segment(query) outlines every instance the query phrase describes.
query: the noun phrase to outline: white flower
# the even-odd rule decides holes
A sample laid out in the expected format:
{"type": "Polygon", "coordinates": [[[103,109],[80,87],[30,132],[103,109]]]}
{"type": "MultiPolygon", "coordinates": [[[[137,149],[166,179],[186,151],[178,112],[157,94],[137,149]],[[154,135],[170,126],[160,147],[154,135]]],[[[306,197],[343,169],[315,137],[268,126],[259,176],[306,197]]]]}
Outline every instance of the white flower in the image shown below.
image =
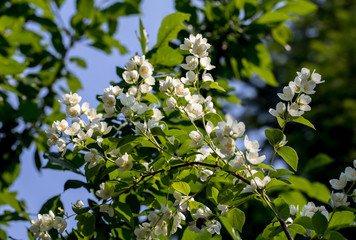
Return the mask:
{"type": "Polygon", "coordinates": [[[184,211],[189,210],[189,205],[191,201],[194,201],[194,198],[187,196],[182,196],[182,194],[177,191],[174,191],[173,195],[176,200],[175,201],[173,205],[174,206],[178,206],[179,211],[184,211]]]}
{"type": "Polygon", "coordinates": [[[181,224],[180,226],[181,221],[184,221],[186,219],[183,213],[182,213],[178,211],[173,215],[174,224],[173,225],[172,234],[174,234],[177,230],[177,228],[183,229],[182,228],[181,224]]]}
{"type": "Polygon", "coordinates": [[[102,206],[101,204],[99,211],[102,212],[106,213],[111,217],[115,216],[114,215],[114,210],[112,206],[108,204],[103,204],[102,206]]]}
{"type": "Polygon", "coordinates": [[[175,110],[177,104],[176,100],[172,97],[171,97],[167,99],[166,102],[167,107],[163,108],[164,111],[171,111],[175,110]]]}
{"type": "Polygon", "coordinates": [[[144,94],[148,94],[152,89],[152,86],[151,86],[147,84],[144,83],[140,85],[139,88],[140,93],[144,95],[144,94]]]}
{"type": "Polygon", "coordinates": [[[222,216],[226,216],[226,215],[229,210],[228,206],[226,205],[224,205],[218,204],[217,207],[221,212],[220,216],[221,215],[222,216]]]}
{"type": "Polygon", "coordinates": [[[85,154],[84,156],[84,160],[89,163],[88,167],[89,169],[95,166],[96,166],[99,161],[100,157],[98,151],[96,149],[92,148],[91,150],[90,148],[90,152],[85,154]]]}
{"type": "Polygon", "coordinates": [[[292,105],[288,104],[288,111],[291,116],[295,117],[300,116],[304,114],[304,111],[303,111],[299,109],[299,105],[296,103],[295,103],[290,104],[292,105]]]}
{"type": "Polygon", "coordinates": [[[157,236],[161,234],[164,234],[162,235],[167,236],[168,234],[168,230],[166,221],[161,221],[160,224],[156,225],[155,228],[155,232],[154,232],[157,236]]]}
{"type": "Polygon", "coordinates": [[[192,47],[189,51],[190,51],[190,53],[197,57],[202,58],[208,56],[208,52],[207,51],[210,47],[211,45],[207,43],[207,39],[206,38],[202,38],[202,37],[200,34],[199,36],[197,35],[192,47]]]}
{"type": "Polygon", "coordinates": [[[257,140],[252,140],[251,142],[246,134],[244,141],[244,145],[247,151],[248,150],[250,152],[256,152],[260,151],[259,146],[259,144],[257,140]]]}
{"type": "Polygon", "coordinates": [[[351,167],[347,167],[345,170],[345,174],[347,178],[347,181],[356,181],[356,169],[355,169],[351,167]]]}
{"type": "Polygon", "coordinates": [[[122,93],[120,96],[120,101],[124,106],[128,107],[132,107],[136,101],[135,97],[128,94],[122,93]]]}
{"type": "Polygon", "coordinates": [[[189,136],[192,140],[189,145],[189,146],[193,147],[197,147],[197,146],[201,145],[204,139],[203,135],[200,132],[196,131],[191,131],[189,135],[189,136]]]}
{"type": "Polygon", "coordinates": [[[137,67],[135,62],[132,60],[130,60],[126,63],[125,68],[125,69],[129,71],[136,70],[137,67]]]}
{"type": "Polygon", "coordinates": [[[145,134],[147,130],[147,124],[146,122],[142,123],[138,122],[139,123],[134,123],[135,127],[134,132],[139,135],[141,134],[145,134]]]}
{"type": "Polygon", "coordinates": [[[297,215],[299,211],[299,205],[295,206],[293,205],[288,206],[290,207],[290,215],[297,215]]]}
{"type": "Polygon", "coordinates": [[[332,188],[336,190],[340,190],[344,189],[345,185],[346,187],[347,181],[347,175],[345,173],[341,173],[339,179],[333,179],[328,182],[331,184],[332,188]]]}
{"type": "Polygon", "coordinates": [[[161,111],[159,109],[155,108],[152,109],[153,111],[152,119],[154,119],[158,121],[159,121],[165,117],[163,116],[161,111]]]}
{"type": "Polygon", "coordinates": [[[72,94],[71,92],[70,94],[66,94],[62,95],[62,101],[59,101],[68,106],[73,106],[78,105],[81,100],[83,98],[76,93],[72,94]]]}
{"type": "Polygon", "coordinates": [[[188,103],[185,109],[189,117],[193,120],[195,120],[199,118],[203,115],[203,108],[201,104],[197,103],[188,103]]]}
{"type": "Polygon", "coordinates": [[[215,220],[210,220],[212,221],[208,221],[206,227],[207,231],[212,234],[216,233],[220,235],[220,230],[222,226],[221,226],[220,222],[215,220]]]}
{"type": "Polygon", "coordinates": [[[82,114],[86,115],[89,109],[89,105],[90,106],[88,102],[84,102],[81,107],[81,110],[82,114]]]}
{"type": "Polygon", "coordinates": [[[34,236],[36,239],[39,235],[41,230],[40,229],[41,221],[38,219],[34,219],[36,220],[31,220],[32,225],[31,226],[29,229],[31,232],[35,234],[34,236]]]}
{"type": "Polygon", "coordinates": [[[200,162],[201,162],[213,152],[214,151],[210,148],[204,147],[204,146],[202,147],[196,151],[202,154],[197,154],[195,158],[195,161],[200,162]]]}
{"type": "Polygon", "coordinates": [[[303,206],[302,210],[300,214],[302,215],[300,216],[306,216],[312,218],[313,215],[318,211],[319,211],[319,207],[316,207],[314,203],[312,202],[308,202],[308,204],[303,206]]]}
{"type": "Polygon", "coordinates": [[[59,229],[59,233],[62,234],[65,230],[67,226],[67,222],[61,217],[57,216],[54,219],[53,228],[59,229]]]}
{"type": "Polygon", "coordinates": [[[58,151],[63,153],[61,154],[64,155],[64,152],[65,154],[67,144],[66,143],[63,139],[58,139],[56,143],[57,147],[58,147],[58,151]]]}
{"type": "Polygon", "coordinates": [[[147,111],[149,110],[149,108],[145,103],[141,103],[135,102],[133,106],[130,108],[139,115],[141,115],[147,111]]]}
{"type": "Polygon", "coordinates": [[[352,198],[355,203],[356,203],[356,187],[351,195],[352,198]]]}
{"type": "Polygon", "coordinates": [[[100,121],[101,117],[102,119],[102,115],[101,113],[97,114],[96,109],[92,108],[91,108],[88,113],[87,116],[89,121],[92,122],[96,122],[100,121]]]}
{"type": "Polygon", "coordinates": [[[161,218],[164,222],[165,221],[170,219],[172,215],[172,211],[168,208],[169,207],[162,204],[161,205],[161,210],[160,208],[161,218]]]}
{"type": "Polygon", "coordinates": [[[124,171],[128,171],[132,169],[133,165],[133,163],[130,157],[126,152],[123,156],[118,158],[115,162],[118,167],[119,165],[119,167],[118,171],[122,172],[124,171]]]}
{"type": "Polygon", "coordinates": [[[109,199],[114,193],[114,188],[112,187],[110,187],[104,182],[100,184],[100,190],[97,190],[96,193],[97,196],[103,199],[109,199]]]}
{"type": "Polygon", "coordinates": [[[154,119],[149,119],[147,123],[148,128],[151,129],[157,127],[161,128],[163,131],[165,128],[165,124],[161,124],[161,125],[158,123],[160,122],[154,119]]]}
{"type": "Polygon", "coordinates": [[[354,160],[353,161],[354,168],[356,168],[356,159],[354,160]]]}
{"type": "Polygon", "coordinates": [[[173,78],[169,76],[167,76],[164,82],[163,80],[160,81],[160,85],[159,90],[163,93],[167,93],[169,89],[173,86],[173,78]]]}
{"type": "Polygon", "coordinates": [[[211,74],[206,72],[206,71],[205,69],[202,75],[202,78],[203,82],[214,81],[214,80],[211,74]]]}
{"type": "Polygon", "coordinates": [[[122,95],[120,94],[124,91],[118,86],[109,86],[109,88],[105,88],[104,90],[104,94],[117,96],[122,95]]]}
{"type": "Polygon", "coordinates": [[[338,208],[336,207],[345,206],[349,206],[349,204],[351,203],[347,202],[347,195],[341,192],[340,193],[336,193],[332,192],[331,196],[331,200],[333,207],[338,208]]]}
{"type": "Polygon", "coordinates": [[[254,177],[251,181],[251,185],[246,186],[242,191],[243,192],[252,192],[258,188],[259,189],[263,189],[271,180],[272,179],[268,176],[265,176],[263,180],[262,180],[258,177],[254,177]]]}
{"type": "Polygon", "coordinates": [[[211,133],[214,129],[215,131],[215,128],[212,122],[210,121],[207,122],[205,128],[206,126],[206,131],[209,136],[210,136],[211,133]]]}
{"type": "Polygon", "coordinates": [[[127,94],[131,96],[136,96],[138,92],[138,88],[136,86],[132,86],[128,89],[127,94]]]}
{"type": "Polygon", "coordinates": [[[306,68],[302,68],[301,71],[302,72],[297,72],[298,77],[303,80],[307,80],[309,78],[310,74],[310,70],[306,68]]]}
{"type": "Polygon", "coordinates": [[[186,60],[186,64],[181,64],[181,67],[186,70],[193,70],[197,68],[199,61],[198,63],[198,58],[193,56],[187,56],[185,60],[186,60]]]}
{"type": "Polygon", "coordinates": [[[198,208],[196,212],[192,214],[192,217],[195,219],[203,218],[207,219],[212,215],[212,211],[208,207],[204,205],[204,207],[202,207],[198,208]]]}
{"type": "Polygon", "coordinates": [[[213,175],[214,172],[212,170],[206,169],[204,169],[200,171],[199,176],[200,180],[203,182],[205,182],[208,178],[209,177],[212,175],[213,175]]]}
{"type": "Polygon", "coordinates": [[[283,102],[279,102],[276,106],[276,109],[269,109],[269,113],[274,116],[277,117],[281,117],[284,113],[286,109],[286,107],[284,103],[283,102]]]}
{"type": "Polygon", "coordinates": [[[112,130],[112,126],[109,126],[109,128],[107,122],[99,122],[98,124],[99,132],[104,135],[108,134],[112,130]]]}
{"type": "Polygon", "coordinates": [[[139,225],[139,228],[136,228],[134,231],[135,236],[136,234],[136,239],[139,240],[152,240],[153,234],[152,230],[151,229],[151,225],[149,223],[145,222],[141,224],[143,225],[139,225]]]}
{"type": "Polygon", "coordinates": [[[312,108],[308,105],[311,101],[311,97],[307,95],[303,94],[301,94],[297,100],[298,106],[299,104],[299,109],[303,111],[310,111],[311,109],[312,108]]]}
{"type": "Polygon", "coordinates": [[[111,108],[115,107],[116,102],[116,98],[115,95],[109,94],[104,94],[102,97],[102,99],[104,103],[104,108],[111,108]]]}
{"type": "Polygon", "coordinates": [[[59,122],[60,121],[55,121],[52,125],[52,127],[57,129],[60,132],[64,132],[68,127],[68,122],[66,120],[62,120],[59,122]]]}
{"type": "Polygon", "coordinates": [[[311,80],[317,84],[319,84],[324,82],[326,81],[321,80],[321,75],[317,73],[315,73],[315,70],[314,70],[311,76],[311,80]]]}
{"type": "Polygon", "coordinates": [[[47,231],[53,228],[53,227],[55,216],[51,210],[50,209],[49,214],[42,214],[44,215],[38,214],[38,217],[41,223],[40,226],[40,230],[43,231],[47,231]]]}
{"type": "Polygon", "coordinates": [[[192,71],[191,70],[186,73],[186,77],[182,77],[181,80],[185,85],[191,85],[195,82],[197,78],[196,74],[192,71]]]}
{"type": "Polygon", "coordinates": [[[147,62],[143,64],[139,69],[139,73],[140,75],[143,79],[151,77],[153,73],[153,66],[149,63],[147,62]]]}
{"type": "Polygon", "coordinates": [[[258,152],[247,152],[246,155],[247,160],[251,163],[251,164],[256,165],[263,162],[266,158],[266,156],[265,155],[259,156],[258,152]]]}
{"type": "MultiPolygon", "coordinates": [[[[180,45],[180,49],[185,50],[190,50],[192,48],[194,41],[195,43],[196,37],[192,34],[190,34],[189,38],[184,38],[184,44],[182,44],[180,45]]],[[[199,33],[197,36],[201,36],[199,33]]]]}
{"type": "Polygon", "coordinates": [[[175,89],[175,94],[179,97],[184,97],[188,95],[190,93],[189,88],[184,88],[184,84],[179,81],[181,80],[176,79],[174,79],[180,82],[178,84],[174,84],[173,82],[175,89]]]}
{"type": "Polygon", "coordinates": [[[129,84],[133,84],[137,82],[139,77],[139,73],[135,70],[131,70],[133,71],[124,71],[122,75],[125,82],[129,84]]]}
{"type": "Polygon", "coordinates": [[[220,149],[221,153],[225,155],[225,158],[229,158],[234,154],[235,148],[235,141],[234,139],[230,137],[228,137],[220,139],[220,143],[223,145],[220,149]]]}
{"type": "Polygon", "coordinates": [[[211,62],[211,61],[210,57],[204,57],[200,59],[200,64],[203,69],[207,70],[211,70],[215,68],[216,67],[210,64],[211,62]]]}
{"type": "Polygon", "coordinates": [[[192,231],[196,232],[197,233],[202,233],[204,230],[204,226],[206,226],[206,219],[202,218],[203,219],[198,219],[197,221],[189,222],[188,227],[189,230],[192,231]]]}
{"type": "Polygon", "coordinates": [[[84,206],[84,202],[81,200],[77,200],[76,204],[75,202],[75,207],[80,208],[82,208],[84,206]]]}
{"type": "Polygon", "coordinates": [[[285,101],[289,101],[293,98],[295,93],[293,88],[289,86],[287,86],[283,88],[283,94],[281,93],[276,94],[281,98],[279,99],[281,99],[285,101]]]}
{"type": "Polygon", "coordinates": [[[151,76],[144,79],[144,81],[145,83],[152,86],[153,85],[155,85],[155,78],[151,76]]]}
{"type": "Polygon", "coordinates": [[[66,108],[66,115],[69,117],[76,117],[80,114],[80,110],[81,108],[79,104],[73,106],[69,105],[66,108]]]}
{"type": "Polygon", "coordinates": [[[315,93],[314,89],[316,85],[317,84],[313,81],[302,80],[300,81],[301,82],[297,81],[297,85],[299,85],[301,91],[307,94],[313,94],[315,93]]]}
{"type": "Polygon", "coordinates": [[[241,168],[244,164],[244,158],[243,160],[242,156],[237,155],[236,158],[230,161],[229,160],[229,164],[232,168],[237,169],[241,168]]]}

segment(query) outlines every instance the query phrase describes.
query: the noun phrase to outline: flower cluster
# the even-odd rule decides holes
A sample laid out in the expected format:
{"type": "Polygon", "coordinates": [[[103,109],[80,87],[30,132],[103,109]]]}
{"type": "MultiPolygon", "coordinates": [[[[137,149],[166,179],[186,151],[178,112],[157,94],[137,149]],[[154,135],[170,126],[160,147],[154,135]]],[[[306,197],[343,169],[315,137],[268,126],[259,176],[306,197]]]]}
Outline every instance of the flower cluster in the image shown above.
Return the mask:
{"type": "MultiPolygon", "coordinates": [[[[89,103],[85,102],[80,106],[81,97],[77,93],[63,94],[61,102],[67,105],[67,116],[72,118],[77,117],[77,118],[72,120],[70,125],[67,120],[55,121],[50,128],[47,129],[46,132],[48,138],[47,145],[52,146],[57,145],[59,151],[64,155],[66,151],[68,143],[74,143],[74,148],[77,147],[84,146],[87,139],[92,138],[100,138],[104,135],[108,134],[112,130],[112,126],[108,126],[107,122],[100,121],[103,117],[101,113],[97,113],[96,108],[90,108],[89,103]],[[72,107],[76,109],[76,114],[72,114],[74,111],[72,107]],[[87,122],[83,120],[85,115],[87,119],[87,122]],[[73,106],[71,105],[76,104],[73,106]]],[[[87,157],[86,156],[86,161],[91,163],[90,167],[95,165],[94,160],[97,159],[95,150],[90,150],[92,155],[87,157]]]]}
{"type": "Polygon", "coordinates": [[[32,220],[32,224],[30,228],[30,232],[34,233],[34,237],[37,238],[45,240],[51,239],[50,235],[47,233],[52,229],[58,229],[60,234],[64,232],[67,226],[67,222],[63,218],[59,216],[55,216],[53,212],[50,210],[48,214],[38,214],[38,219],[32,220]]]}
{"type": "Polygon", "coordinates": [[[289,85],[283,88],[283,93],[278,93],[279,98],[284,101],[288,102],[287,107],[284,102],[279,102],[276,107],[276,109],[270,109],[269,111],[273,116],[278,117],[284,120],[287,120],[289,116],[294,117],[298,117],[303,115],[305,111],[309,111],[312,109],[309,105],[311,99],[310,95],[314,94],[316,85],[325,82],[321,80],[321,75],[314,71],[311,75],[310,70],[306,68],[302,68],[301,72],[297,72],[297,75],[294,80],[289,82],[289,85]]]}
{"type": "Polygon", "coordinates": [[[334,190],[340,191],[341,192],[335,192],[333,191],[331,194],[331,204],[333,208],[336,208],[342,206],[349,206],[350,204],[351,203],[347,201],[348,196],[352,198],[355,203],[356,201],[356,188],[352,189],[354,187],[356,180],[356,160],[354,160],[353,163],[354,167],[346,167],[345,171],[341,173],[339,179],[332,179],[330,180],[330,184],[334,190]],[[348,182],[351,182],[351,187],[350,185],[349,189],[345,190],[346,187],[348,182]],[[350,194],[351,190],[353,192],[350,194]]]}

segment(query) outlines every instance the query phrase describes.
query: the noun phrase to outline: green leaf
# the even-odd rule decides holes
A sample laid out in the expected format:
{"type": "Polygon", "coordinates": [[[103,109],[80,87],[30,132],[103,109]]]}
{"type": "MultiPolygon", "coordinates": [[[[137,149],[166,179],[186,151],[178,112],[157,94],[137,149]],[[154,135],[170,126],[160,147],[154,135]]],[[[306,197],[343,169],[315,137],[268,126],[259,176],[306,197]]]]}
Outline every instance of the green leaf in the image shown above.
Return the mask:
{"type": "Polygon", "coordinates": [[[288,180],[293,184],[289,186],[291,187],[298,190],[299,190],[308,194],[308,196],[316,199],[326,204],[327,204],[330,198],[330,192],[328,188],[328,187],[323,184],[318,182],[314,182],[312,183],[306,179],[301,177],[295,176],[288,176],[287,180],[288,180]]]}
{"type": "Polygon", "coordinates": [[[30,100],[30,99],[26,99],[28,100],[20,101],[19,110],[18,110],[21,114],[25,122],[35,122],[37,121],[39,117],[40,111],[38,108],[38,104],[33,101],[30,100]]]}
{"type": "Polygon", "coordinates": [[[220,216],[219,219],[232,238],[233,239],[235,240],[240,239],[242,238],[236,238],[241,236],[239,234],[237,231],[234,230],[233,232],[233,228],[230,223],[228,219],[225,217],[220,216]]]}
{"type": "Polygon", "coordinates": [[[306,173],[311,172],[315,170],[320,170],[324,167],[325,167],[331,163],[334,162],[334,159],[330,158],[328,155],[321,153],[315,157],[309,160],[305,166],[303,170],[303,173],[306,173]]]}
{"type": "Polygon", "coordinates": [[[226,189],[224,190],[219,192],[218,197],[218,203],[223,204],[227,204],[232,201],[233,197],[234,196],[232,191],[230,189],[226,189]]]}
{"type": "Polygon", "coordinates": [[[299,0],[295,1],[288,1],[286,5],[278,9],[278,11],[283,12],[290,13],[298,15],[308,15],[316,11],[318,7],[317,6],[317,5],[307,0],[299,0]]]}
{"type": "Polygon", "coordinates": [[[315,213],[312,218],[312,222],[314,229],[316,233],[322,235],[326,230],[328,226],[328,221],[326,217],[319,211],[315,213]]]}
{"type": "Polygon", "coordinates": [[[282,218],[283,219],[287,219],[290,215],[290,209],[288,204],[280,197],[274,200],[274,201],[276,208],[277,211],[282,218]]]}
{"type": "Polygon", "coordinates": [[[127,223],[133,228],[134,226],[134,221],[130,207],[126,204],[119,202],[118,202],[113,205],[117,207],[114,208],[115,212],[119,215],[119,217],[127,223]]]}
{"type": "Polygon", "coordinates": [[[220,86],[219,85],[217,82],[211,81],[206,81],[202,83],[201,87],[204,88],[211,89],[215,89],[225,92],[225,89],[220,86]]]}
{"type": "Polygon", "coordinates": [[[188,21],[190,17],[190,14],[180,12],[176,12],[165,17],[162,21],[160,28],[158,32],[157,41],[157,43],[154,48],[160,48],[161,46],[168,45],[168,43],[172,40],[176,39],[179,32],[187,27],[183,24],[184,21],[188,21]]]}
{"type": "Polygon", "coordinates": [[[58,207],[61,207],[63,210],[63,205],[60,199],[61,195],[60,194],[48,199],[46,203],[44,203],[39,212],[41,214],[48,214],[50,210],[56,215],[57,215],[58,210],[58,207]]]}
{"type": "Polygon", "coordinates": [[[294,225],[288,226],[289,231],[290,229],[292,233],[293,231],[298,234],[305,235],[307,235],[306,229],[302,226],[298,224],[294,224],[296,223],[292,224],[294,225]]]}
{"type": "Polygon", "coordinates": [[[85,60],[81,59],[83,58],[75,57],[73,57],[69,59],[71,63],[72,62],[73,62],[77,64],[77,66],[84,68],[88,67],[87,66],[85,60]]]}
{"type": "Polygon", "coordinates": [[[312,219],[308,217],[304,216],[302,216],[297,218],[296,218],[294,222],[294,224],[297,224],[302,226],[307,229],[313,229],[312,219]]]}
{"type": "Polygon", "coordinates": [[[67,180],[65,184],[64,185],[64,191],[66,191],[68,189],[72,188],[74,189],[82,187],[86,187],[87,185],[87,183],[77,180],[67,180]]]}
{"type": "Polygon", "coordinates": [[[204,233],[197,233],[193,231],[189,230],[189,229],[187,226],[186,229],[185,229],[182,237],[181,240],[207,240],[211,239],[211,234],[207,231],[202,232],[204,233]]]}
{"type": "Polygon", "coordinates": [[[224,121],[219,114],[213,113],[209,113],[205,115],[205,118],[207,121],[211,121],[215,127],[216,126],[218,125],[218,122],[222,122],[224,121]]]}
{"type": "Polygon", "coordinates": [[[86,237],[89,237],[93,235],[95,230],[95,217],[92,213],[86,212],[87,213],[83,213],[76,216],[75,218],[78,222],[77,223],[77,230],[81,233],[86,237]]]}
{"type": "Polygon", "coordinates": [[[283,24],[281,24],[274,28],[272,30],[272,35],[275,40],[280,44],[283,46],[286,46],[289,41],[292,37],[292,33],[290,29],[285,25],[283,24]]]}
{"type": "Polygon", "coordinates": [[[331,233],[330,231],[330,236],[326,239],[331,240],[347,240],[347,238],[346,238],[341,234],[339,232],[333,231],[331,233]]]}
{"type": "Polygon", "coordinates": [[[155,127],[151,129],[150,130],[152,134],[152,135],[157,136],[167,137],[166,136],[166,135],[160,127],[155,127]]]}
{"type": "Polygon", "coordinates": [[[207,190],[207,195],[210,200],[215,204],[216,204],[220,203],[218,202],[218,198],[219,190],[217,188],[213,187],[208,187],[207,190]]]}
{"type": "Polygon", "coordinates": [[[313,124],[308,120],[301,116],[297,117],[296,117],[291,120],[294,122],[296,122],[307,126],[315,130],[316,130],[313,124]]]}
{"type": "Polygon", "coordinates": [[[240,232],[242,232],[242,229],[245,222],[245,216],[244,212],[237,208],[236,208],[229,210],[226,216],[229,221],[229,222],[233,228],[237,229],[240,232]]]}
{"type": "Polygon", "coordinates": [[[0,193],[0,205],[4,205],[7,204],[13,208],[16,212],[21,214],[28,220],[30,220],[29,216],[27,214],[24,210],[24,208],[23,203],[22,203],[16,199],[17,193],[13,192],[10,192],[6,189],[5,189],[1,192],[0,193]]]}
{"type": "Polygon", "coordinates": [[[265,132],[265,134],[269,142],[272,146],[278,146],[279,144],[283,139],[283,132],[279,129],[266,129],[265,132]]]}
{"type": "Polygon", "coordinates": [[[349,211],[342,211],[338,212],[335,212],[334,215],[329,224],[329,228],[333,228],[335,230],[342,229],[340,228],[348,227],[355,219],[354,213],[353,213],[349,211]]]}
{"type": "Polygon", "coordinates": [[[256,22],[260,24],[274,23],[279,22],[283,22],[292,18],[287,14],[285,12],[275,11],[273,12],[269,12],[265,13],[262,17],[257,20],[256,22]]]}
{"type": "Polygon", "coordinates": [[[141,17],[139,21],[140,29],[140,34],[139,39],[141,47],[142,53],[144,56],[146,53],[147,46],[147,42],[148,42],[146,29],[144,28],[141,17]]]}
{"type": "Polygon", "coordinates": [[[66,77],[68,86],[71,92],[76,92],[81,89],[82,89],[82,86],[80,80],[78,78],[71,74],[68,74],[66,77]]]}
{"type": "Polygon", "coordinates": [[[190,192],[191,189],[188,183],[182,182],[174,182],[172,185],[173,188],[179,192],[180,192],[188,196],[190,192]]]}
{"type": "Polygon", "coordinates": [[[297,171],[298,161],[298,156],[295,150],[292,148],[288,146],[284,146],[280,148],[279,148],[277,152],[286,162],[294,171],[297,171]]]}
{"type": "Polygon", "coordinates": [[[77,170],[78,168],[74,163],[64,158],[59,154],[61,153],[49,153],[44,155],[49,161],[51,164],[60,166],[67,170],[74,171],[72,172],[78,173],[82,175],[82,173],[77,170]]]}
{"type": "Polygon", "coordinates": [[[152,64],[155,65],[160,65],[164,66],[173,67],[178,65],[182,62],[184,58],[179,49],[174,49],[168,46],[161,46],[157,51],[156,53],[152,54],[151,61],[152,64]]]}
{"type": "Polygon", "coordinates": [[[148,101],[148,102],[157,104],[159,106],[160,104],[158,99],[155,95],[151,94],[147,94],[142,97],[142,98],[148,101]]]}
{"type": "Polygon", "coordinates": [[[80,214],[88,212],[91,208],[89,207],[80,208],[76,207],[73,203],[72,205],[72,209],[76,214],[80,214]]]}
{"type": "Polygon", "coordinates": [[[0,76],[3,75],[9,75],[21,73],[24,71],[27,66],[27,62],[21,64],[14,60],[10,58],[6,58],[0,55],[0,76]]]}
{"type": "Polygon", "coordinates": [[[286,169],[278,169],[276,170],[272,172],[271,171],[270,177],[273,178],[278,178],[286,175],[290,175],[294,174],[293,172],[286,169]]]}

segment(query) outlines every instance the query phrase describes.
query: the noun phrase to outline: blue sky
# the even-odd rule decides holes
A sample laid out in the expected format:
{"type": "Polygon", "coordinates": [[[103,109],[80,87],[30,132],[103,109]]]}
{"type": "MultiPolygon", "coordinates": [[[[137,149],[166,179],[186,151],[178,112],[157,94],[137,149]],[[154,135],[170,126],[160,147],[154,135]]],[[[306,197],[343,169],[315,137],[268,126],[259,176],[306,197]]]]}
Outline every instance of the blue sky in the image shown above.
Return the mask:
{"type": "MultiPolygon", "coordinates": [[[[109,86],[110,81],[120,81],[116,74],[116,66],[123,67],[128,60],[138,52],[140,53],[140,45],[134,32],[139,30],[139,20],[138,16],[130,16],[128,17],[120,18],[117,37],[122,44],[128,49],[129,53],[123,56],[119,54],[116,50],[111,55],[107,55],[92,48],[81,45],[76,46],[70,53],[70,56],[79,56],[86,60],[87,64],[87,69],[82,69],[78,68],[74,65],[69,66],[81,80],[84,89],[78,92],[83,97],[83,101],[89,102],[91,106],[97,106],[96,95],[102,93],[103,89],[109,86]]],[[[63,192],[64,183],[69,179],[73,179],[84,180],[74,173],[44,169],[40,173],[36,170],[32,156],[33,156],[34,147],[24,151],[21,157],[21,174],[9,190],[18,192],[18,199],[25,200],[27,207],[27,212],[31,214],[31,220],[37,218],[37,213],[46,201],[56,195],[62,194],[61,199],[64,205],[65,211],[72,215],[71,203],[75,203],[78,199],[82,199],[86,204],[86,199],[93,196],[84,189],[71,189],[63,192]]],[[[143,0],[141,6],[142,15],[141,17],[144,25],[149,35],[149,48],[155,44],[159,27],[163,18],[169,14],[174,12],[174,0],[143,0]]],[[[27,239],[27,229],[31,224],[27,222],[12,222],[9,227],[4,228],[10,236],[16,239],[27,239]]],[[[74,12],[75,1],[67,0],[61,10],[61,15],[68,25],[70,17],[74,12]]],[[[68,222],[68,230],[75,226],[75,221],[72,217],[68,222]]]]}

